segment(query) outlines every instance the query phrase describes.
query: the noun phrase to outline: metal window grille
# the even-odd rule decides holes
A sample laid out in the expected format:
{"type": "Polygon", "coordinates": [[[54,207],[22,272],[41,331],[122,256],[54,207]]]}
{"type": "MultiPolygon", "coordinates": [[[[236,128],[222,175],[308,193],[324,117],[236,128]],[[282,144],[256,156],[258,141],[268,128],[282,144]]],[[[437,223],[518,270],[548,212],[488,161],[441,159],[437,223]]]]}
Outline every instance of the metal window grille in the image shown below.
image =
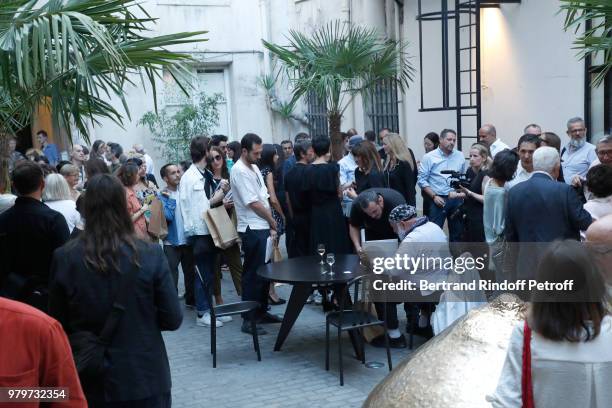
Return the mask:
{"type": "Polygon", "coordinates": [[[329,136],[328,125],[327,105],[325,98],[320,98],[314,92],[310,92],[307,97],[307,116],[311,137],[324,136],[329,136]]]}
{"type": "Polygon", "coordinates": [[[399,132],[399,104],[397,83],[391,79],[386,79],[377,82],[372,91],[369,100],[369,110],[368,115],[373,129],[377,134],[382,128],[387,128],[393,132],[399,132]]]}

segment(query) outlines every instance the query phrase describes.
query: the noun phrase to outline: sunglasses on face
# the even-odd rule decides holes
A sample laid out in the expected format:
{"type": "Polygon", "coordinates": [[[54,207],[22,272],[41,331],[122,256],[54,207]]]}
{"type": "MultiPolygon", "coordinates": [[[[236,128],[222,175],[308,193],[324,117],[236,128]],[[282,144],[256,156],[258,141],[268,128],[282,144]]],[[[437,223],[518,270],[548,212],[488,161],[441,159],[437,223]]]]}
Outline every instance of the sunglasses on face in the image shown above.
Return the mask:
{"type": "Polygon", "coordinates": [[[215,155],[214,157],[213,155],[213,160],[216,161],[221,161],[222,159],[223,158],[219,155],[215,155]]]}

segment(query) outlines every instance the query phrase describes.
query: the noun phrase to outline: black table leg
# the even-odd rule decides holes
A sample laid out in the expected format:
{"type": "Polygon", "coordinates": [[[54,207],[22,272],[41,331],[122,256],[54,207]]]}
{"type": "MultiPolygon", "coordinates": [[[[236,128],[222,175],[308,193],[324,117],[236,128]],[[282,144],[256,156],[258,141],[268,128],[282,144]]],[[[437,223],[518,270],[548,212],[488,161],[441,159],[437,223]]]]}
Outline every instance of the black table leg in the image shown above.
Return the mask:
{"type": "Polygon", "coordinates": [[[289,299],[287,305],[274,348],[274,351],[280,351],[281,348],[302,309],[312,290],[312,286],[309,284],[297,284],[294,285],[289,299]]]}

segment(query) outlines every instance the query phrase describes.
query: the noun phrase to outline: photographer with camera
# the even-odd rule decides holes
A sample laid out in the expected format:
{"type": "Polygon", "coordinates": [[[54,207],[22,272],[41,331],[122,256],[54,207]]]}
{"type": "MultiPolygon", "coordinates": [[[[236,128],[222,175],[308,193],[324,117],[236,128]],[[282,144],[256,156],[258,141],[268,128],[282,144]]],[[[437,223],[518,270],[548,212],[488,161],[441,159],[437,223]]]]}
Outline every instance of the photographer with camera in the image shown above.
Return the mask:
{"type": "Polygon", "coordinates": [[[466,221],[463,241],[468,242],[485,242],[484,228],[483,223],[483,203],[484,199],[483,192],[483,181],[487,175],[487,171],[492,161],[487,147],[480,143],[476,143],[471,146],[469,157],[469,167],[466,173],[467,183],[461,183],[459,189],[465,198],[463,207],[466,221]]]}
{"type": "Polygon", "coordinates": [[[455,130],[445,129],[440,133],[440,143],[438,148],[426,154],[419,165],[418,184],[425,194],[432,198],[432,203],[429,210],[429,218],[442,229],[446,220],[448,220],[450,242],[457,242],[461,239],[463,227],[463,221],[458,212],[459,207],[464,203],[460,193],[455,192],[449,181],[449,172],[464,173],[466,166],[466,162],[462,153],[454,149],[457,139],[455,130]]]}

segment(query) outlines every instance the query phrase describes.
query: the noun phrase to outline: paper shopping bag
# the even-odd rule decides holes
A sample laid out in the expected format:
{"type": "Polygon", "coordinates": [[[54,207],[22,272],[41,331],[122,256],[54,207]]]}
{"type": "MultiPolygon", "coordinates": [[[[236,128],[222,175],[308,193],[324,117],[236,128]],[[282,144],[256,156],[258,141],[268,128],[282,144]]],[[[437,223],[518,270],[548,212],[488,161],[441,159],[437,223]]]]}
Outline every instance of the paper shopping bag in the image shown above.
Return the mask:
{"type": "Polygon", "coordinates": [[[224,206],[220,206],[207,210],[204,215],[204,218],[212,238],[216,247],[223,249],[229,248],[240,240],[237,231],[228,214],[224,206]]]}

